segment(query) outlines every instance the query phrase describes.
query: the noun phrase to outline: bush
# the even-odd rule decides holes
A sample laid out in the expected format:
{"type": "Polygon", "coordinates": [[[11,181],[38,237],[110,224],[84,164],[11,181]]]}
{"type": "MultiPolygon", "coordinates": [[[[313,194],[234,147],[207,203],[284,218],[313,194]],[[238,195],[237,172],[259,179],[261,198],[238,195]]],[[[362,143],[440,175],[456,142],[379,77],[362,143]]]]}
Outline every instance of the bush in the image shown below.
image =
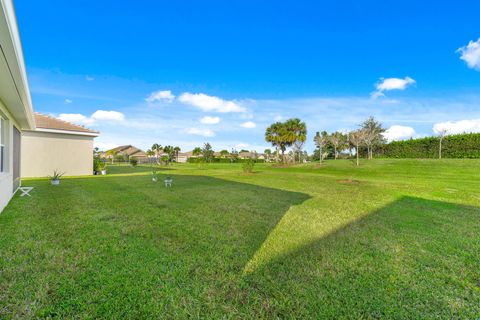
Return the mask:
{"type": "MultiPolygon", "coordinates": [[[[438,158],[439,141],[439,137],[425,137],[427,138],[413,139],[402,141],[394,141],[378,148],[378,152],[379,156],[389,158],[438,158]]],[[[450,135],[445,137],[442,143],[442,158],[480,158],[480,133],[471,133],[467,134],[450,135]]]]}
{"type": "Polygon", "coordinates": [[[131,166],[136,167],[138,163],[138,159],[134,158],[130,158],[130,159],[129,161],[131,166]]]}
{"type": "Polygon", "coordinates": [[[245,160],[242,165],[242,166],[244,173],[252,173],[255,164],[255,160],[251,159],[243,159],[245,160]]]}

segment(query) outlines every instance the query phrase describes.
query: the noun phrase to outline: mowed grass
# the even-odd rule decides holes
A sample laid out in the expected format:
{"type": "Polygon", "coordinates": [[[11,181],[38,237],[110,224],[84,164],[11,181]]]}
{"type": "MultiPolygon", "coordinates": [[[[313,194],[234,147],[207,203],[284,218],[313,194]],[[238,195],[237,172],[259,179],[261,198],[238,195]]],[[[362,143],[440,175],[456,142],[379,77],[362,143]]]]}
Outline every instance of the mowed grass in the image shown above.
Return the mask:
{"type": "Polygon", "coordinates": [[[478,319],[480,315],[480,160],[366,160],[358,169],[348,160],[331,160],[321,166],[310,164],[287,168],[274,168],[269,165],[257,165],[253,174],[244,175],[239,164],[177,165],[162,170],[160,174],[173,176],[174,182],[172,189],[151,181],[148,167],[110,167],[108,176],[63,179],[60,186],[51,186],[48,180],[26,180],[23,185],[34,186],[31,198],[15,196],[0,217],[0,318],[173,318],[413,318],[478,319]]]}

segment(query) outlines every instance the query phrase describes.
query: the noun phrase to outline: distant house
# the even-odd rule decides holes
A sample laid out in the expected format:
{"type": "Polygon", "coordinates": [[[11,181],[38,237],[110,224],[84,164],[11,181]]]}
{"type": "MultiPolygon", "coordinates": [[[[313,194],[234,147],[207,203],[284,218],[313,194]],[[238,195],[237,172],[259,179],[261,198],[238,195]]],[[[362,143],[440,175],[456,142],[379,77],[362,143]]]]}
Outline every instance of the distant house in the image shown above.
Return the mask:
{"type": "Polygon", "coordinates": [[[265,155],[260,153],[252,152],[247,152],[243,151],[238,154],[238,155],[240,159],[246,159],[250,158],[255,159],[259,159],[263,160],[265,159],[265,155]]]}
{"type": "Polygon", "coordinates": [[[22,135],[21,151],[22,155],[21,162],[21,177],[44,177],[52,174],[55,169],[70,176],[88,175],[92,175],[93,151],[93,139],[98,136],[99,132],[52,117],[35,112],[34,117],[36,128],[23,130],[22,135]]]}
{"type": "Polygon", "coordinates": [[[144,162],[148,161],[148,157],[146,153],[142,150],[132,145],[123,145],[109,150],[103,154],[103,157],[110,159],[113,157],[112,153],[116,153],[116,156],[124,156],[126,160],[134,158],[136,159],[140,162],[144,162]]]}
{"type": "Polygon", "coordinates": [[[180,163],[185,163],[189,160],[187,159],[193,156],[193,151],[189,151],[187,152],[179,152],[177,158],[177,162],[180,163]]]}
{"type": "Polygon", "coordinates": [[[93,174],[92,166],[93,158],[93,139],[98,136],[98,132],[50,117],[34,113],[31,100],[21,43],[18,31],[14,8],[11,0],[0,0],[0,7],[0,213],[21,185],[21,177],[33,177],[51,175],[55,169],[70,175],[93,174]]]}

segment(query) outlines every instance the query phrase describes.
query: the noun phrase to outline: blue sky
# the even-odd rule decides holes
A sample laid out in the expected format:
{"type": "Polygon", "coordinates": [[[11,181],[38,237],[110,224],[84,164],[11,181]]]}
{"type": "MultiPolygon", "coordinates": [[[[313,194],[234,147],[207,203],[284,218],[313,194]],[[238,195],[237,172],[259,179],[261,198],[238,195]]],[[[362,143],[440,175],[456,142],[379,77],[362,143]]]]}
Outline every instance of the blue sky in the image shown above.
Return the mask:
{"type": "Polygon", "coordinates": [[[446,127],[451,133],[480,130],[480,1],[123,1],[58,1],[44,2],[15,0],[16,10],[35,110],[67,119],[101,131],[96,143],[101,149],[123,144],[133,144],[146,149],[153,143],[178,145],[187,151],[209,140],[216,149],[256,149],[261,152],[268,144],[263,140],[265,128],[272,122],[296,116],[307,122],[309,136],[306,149],[312,151],[314,131],[352,130],[369,115],[374,115],[388,127],[391,140],[434,134],[434,128],[446,127]]]}

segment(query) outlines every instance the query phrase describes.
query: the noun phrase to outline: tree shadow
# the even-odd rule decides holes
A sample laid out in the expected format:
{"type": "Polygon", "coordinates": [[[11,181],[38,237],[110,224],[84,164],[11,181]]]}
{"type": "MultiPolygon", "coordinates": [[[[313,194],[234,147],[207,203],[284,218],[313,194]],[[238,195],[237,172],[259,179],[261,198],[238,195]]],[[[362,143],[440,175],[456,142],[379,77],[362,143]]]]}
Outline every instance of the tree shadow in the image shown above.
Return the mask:
{"type": "Polygon", "coordinates": [[[432,317],[447,318],[476,318],[480,312],[480,244],[478,231],[480,227],[480,208],[444,202],[405,196],[363,217],[314,239],[298,232],[296,239],[280,239],[277,235],[283,232],[277,228],[289,228],[280,222],[244,269],[244,280],[248,285],[262,292],[264,303],[258,312],[273,317],[280,317],[290,314],[307,318],[424,318],[432,317]],[[295,246],[288,246],[289,241],[295,242],[295,246]],[[294,250],[281,251],[290,247],[294,250]]]}

